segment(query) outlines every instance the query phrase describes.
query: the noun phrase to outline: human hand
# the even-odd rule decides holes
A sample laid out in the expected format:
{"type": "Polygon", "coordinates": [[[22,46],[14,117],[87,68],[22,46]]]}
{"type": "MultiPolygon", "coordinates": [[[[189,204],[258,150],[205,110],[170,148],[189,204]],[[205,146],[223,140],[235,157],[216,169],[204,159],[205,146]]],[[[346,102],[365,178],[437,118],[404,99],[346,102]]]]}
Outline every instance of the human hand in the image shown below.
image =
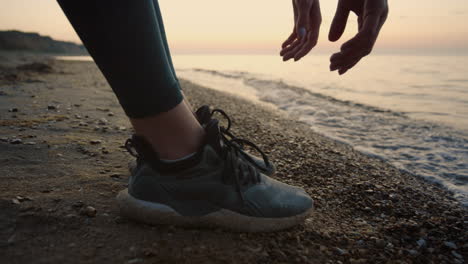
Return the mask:
{"type": "Polygon", "coordinates": [[[293,31],[289,38],[282,44],[282,49],[280,53],[284,62],[292,58],[296,61],[306,55],[312,48],[316,46],[319,34],[320,27],[322,19],[320,9],[319,0],[293,0],[294,18],[294,26],[293,31]]]}
{"type": "Polygon", "coordinates": [[[337,70],[340,75],[345,73],[359,62],[364,57],[370,54],[376,41],[381,28],[385,22],[388,15],[388,7],[387,0],[339,0],[337,10],[330,29],[329,36],[330,41],[337,41],[342,35],[345,29],[350,10],[358,16],[358,32],[353,38],[342,45],[340,52],[333,54],[330,59],[330,70],[333,71],[337,70]]]}

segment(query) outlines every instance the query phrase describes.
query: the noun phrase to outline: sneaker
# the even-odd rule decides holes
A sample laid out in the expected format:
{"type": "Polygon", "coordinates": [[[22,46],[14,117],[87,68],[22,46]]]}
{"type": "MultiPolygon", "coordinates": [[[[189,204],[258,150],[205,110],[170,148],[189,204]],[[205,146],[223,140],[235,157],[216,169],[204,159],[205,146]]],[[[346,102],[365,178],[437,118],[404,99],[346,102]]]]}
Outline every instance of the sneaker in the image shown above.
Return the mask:
{"type": "MultiPolygon", "coordinates": [[[[212,120],[215,113],[218,113],[225,117],[227,121],[227,128],[220,126],[220,130],[224,138],[227,140],[238,139],[230,132],[231,124],[231,119],[223,110],[219,109],[215,109],[211,110],[209,106],[204,105],[196,110],[195,115],[201,125],[204,127],[212,120]]],[[[273,176],[276,171],[275,167],[263,153],[256,148],[258,152],[262,154],[262,158],[256,156],[248,153],[244,150],[242,145],[239,145],[240,152],[243,157],[249,162],[260,170],[264,174],[268,176],[273,176]]],[[[139,166],[136,160],[129,162],[129,171],[132,173],[139,166]]]]}
{"type": "Polygon", "coordinates": [[[237,231],[250,232],[261,232],[274,231],[289,228],[303,222],[310,214],[313,208],[313,201],[307,193],[301,188],[288,185],[273,179],[261,173],[257,167],[244,159],[239,144],[253,145],[250,141],[236,139],[226,140],[221,133],[217,120],[213,119],[205,126],[206,136],[204,146],[193,156],[187,159],[173,163],[162,162],[149,144],[142,138],[134,135],[131,139],[127,140],[126,146],[130,153],[136,156],[141,165],[135,169],[130,177],[128,188],[120,192],[117,197],[121,213],[126,217],[149,224],[162,224],[198,227],[219,227],[237,231]]]}

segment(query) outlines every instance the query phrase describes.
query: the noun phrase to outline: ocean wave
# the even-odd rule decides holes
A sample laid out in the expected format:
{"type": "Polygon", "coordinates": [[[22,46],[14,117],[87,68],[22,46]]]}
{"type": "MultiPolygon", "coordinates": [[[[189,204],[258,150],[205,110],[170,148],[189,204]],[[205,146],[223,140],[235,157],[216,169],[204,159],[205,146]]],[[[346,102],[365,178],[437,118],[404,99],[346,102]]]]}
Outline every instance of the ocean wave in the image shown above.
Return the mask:
{"type": "Polygon", "coordinates": [[[406,115],[402,112],[399,112],[387,109],[380,108],[351,101],[346,100],[342,100],[326,95],[320,93],[316,93],[309,90],[303,88],[290,85],[286,83],[282,80],[266,80],[260,79],[253,77],[246,72],[233,72],[227,73],[215,70],[210,70],[197,68],[193,68],[194,71],[209,74],[216,76],[233,79],[243,79],[244,84],[245,84],[259,90],[259,91],[276,89],[287,90],[297,93],[294,95],[308,94],[334,103],[364,108],[370,111],[384,113],[388,113],[393,115],[402,116],[406,115]]]}
{"type": "Polygon", "coordinates": [[[198,68],[193,68],[193,71],[198,72],[206,73],[209,74],[226,78],[234,79],[238,79],[243,78],[244,72],[233,73],[231,74],[226,73],[214,70],[209,70],[198,68]]]}
{"type": "Polygon", "coordinates": [[[191,69],[195,72],[238,81],[240,85],[248,86],[257,92],[258,99],[273,105],[297,119],[309,125],[315,131],[339,141],[349,144],[370,156],[381,158],[401,169],[442,185],[454,193],[463,204],[468,205],[468,149],[468,135],[463,131],[459,131],[446,126],[412,118],[406,113],[339,99],[313,91],[313,87],[300,87],[289,84],[283,80],[264,79],[247,72],[225,72],[203,69],[191,69]]]}

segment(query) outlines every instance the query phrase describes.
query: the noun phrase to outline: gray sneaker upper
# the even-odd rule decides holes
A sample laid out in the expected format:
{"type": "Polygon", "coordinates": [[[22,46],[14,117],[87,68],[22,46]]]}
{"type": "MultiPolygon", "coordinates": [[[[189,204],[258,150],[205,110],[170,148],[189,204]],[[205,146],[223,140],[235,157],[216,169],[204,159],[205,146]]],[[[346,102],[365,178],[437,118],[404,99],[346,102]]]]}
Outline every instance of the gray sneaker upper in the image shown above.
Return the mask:
{"type": "Polygon", "coordinates": [[[168,205],[182,215],[189,216],[200,216],[223,209],[227,209],[247,216],[277,218],[294,216],[305,212],[313,206],[312,200],[303,189],[285,184],[275,180],[259,172],[257,168],[243,158],[237,145],[233,142],[227,142],[221,137],[217,121],[213,120],[206,126],[207,142],[199,152],[189,160],[174,164],[168,164],[162,163],[141,138],[133,137],[133,143],[141,160],[141,166],[135,169],[131,175],[128,189],[130,194],[137,199],[168,205]]]}

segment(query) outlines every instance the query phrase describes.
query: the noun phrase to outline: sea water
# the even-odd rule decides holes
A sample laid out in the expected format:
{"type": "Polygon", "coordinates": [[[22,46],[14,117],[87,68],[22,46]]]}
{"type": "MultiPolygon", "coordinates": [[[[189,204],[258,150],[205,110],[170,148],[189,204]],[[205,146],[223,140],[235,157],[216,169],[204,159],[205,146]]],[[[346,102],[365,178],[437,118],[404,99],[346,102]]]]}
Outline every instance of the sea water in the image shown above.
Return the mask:
{"type": "Polygon", "coordinates": [[[328,70],[329,61],[326,55],[310,55],[298,62],[282,62],[281,56],[245,55],[178,55],[173,57],[178,77],[208,87],[237,95],[256,102],[265,103],[309,125],[312,130],[334,139],[351,145],[356,149],[369,155],[381,158],[401,169],[439,184],[453,192],[455,197],[468,206],[468,56],[411,56],[375,55],[364,58],[356,67],[342,76],[328,70]]]}

